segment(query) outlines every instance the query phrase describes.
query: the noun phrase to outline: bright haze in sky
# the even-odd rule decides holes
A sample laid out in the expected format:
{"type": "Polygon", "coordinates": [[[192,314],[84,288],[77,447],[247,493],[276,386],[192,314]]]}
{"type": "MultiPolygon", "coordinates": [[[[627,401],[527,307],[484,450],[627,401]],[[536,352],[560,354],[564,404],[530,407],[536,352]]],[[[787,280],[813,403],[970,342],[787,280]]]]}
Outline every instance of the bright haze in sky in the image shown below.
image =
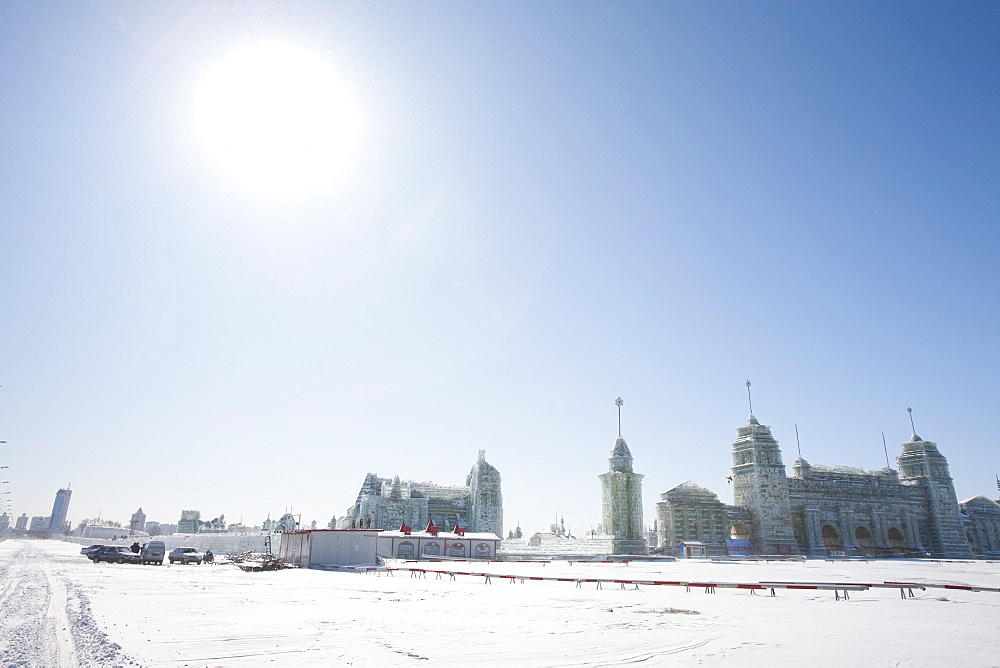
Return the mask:
{"type": "Polygon", "coordinates": [[[773,428],[789,470],[796,455],[795,424],[810,463],[880,468],[910,434],[909,406],[918,432],[947,456],[959,498],[996,494],[1000,308],[1000,11],[995,3],[367,3],[150,3],[5,3],[0,10],[0,309],[0,466],[0,506],[14,514],[49,515],[57,488],[72,484],[69,520],[101,517],[125,522],[140,505],[151,520],[175,524],[183,508],[252,525],[289,510],[322,526],[353,503],[366,473],[462,485],[481,448],[503,476],[505,529],[543,530],[560,514],[578,535],[600,522],[600,482],[618,431],[615,397],[623,397],[622,428],[643,479],[645,521],[651,526],[659,493],[689,479],[733,501],[726,482],[735,430],[748,416],[745,379],[752,379],[754,413],[773,428]]]}

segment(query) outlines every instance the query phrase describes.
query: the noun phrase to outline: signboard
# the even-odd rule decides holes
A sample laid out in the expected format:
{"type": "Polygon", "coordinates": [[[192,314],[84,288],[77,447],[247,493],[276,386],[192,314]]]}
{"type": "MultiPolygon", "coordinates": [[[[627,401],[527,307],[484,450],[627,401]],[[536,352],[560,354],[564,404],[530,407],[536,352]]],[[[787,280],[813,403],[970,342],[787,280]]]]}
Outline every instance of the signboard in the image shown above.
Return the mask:
{"type": "Polygon", "coordinates": [[[750,556],[752,552],[751,541],[748,539],[726,539],[726,543],[729,556],[750,556]]]}

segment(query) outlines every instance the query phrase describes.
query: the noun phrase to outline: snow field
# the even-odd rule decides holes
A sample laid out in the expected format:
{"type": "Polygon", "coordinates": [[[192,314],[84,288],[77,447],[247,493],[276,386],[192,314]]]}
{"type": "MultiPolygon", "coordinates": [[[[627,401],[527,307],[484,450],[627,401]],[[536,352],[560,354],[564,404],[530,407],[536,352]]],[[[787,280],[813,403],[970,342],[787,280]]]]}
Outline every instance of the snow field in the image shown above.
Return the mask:
{"type": "MultiPolygon", "coordinates": [[[[832,665],[981,666],[999,664],[1000,593],[927,589],[903,600],[896,589],[851,592],[850,600],[837,602],[832,591],[777,591],[777,596],[720,588],[715,595],[679,587],[621,587],[588,583],[492,580],[466,575],[413,577],[402,571],[393,576],[299,569],[268,573],[246,573],[229,566],[142,566],[92,563],[79,554],[79,546],[50,541],[0,543],[0,569],[35,562],[49,563],[49,595],[60,587],[79,592],[79,603],[91,610],[96,633],[106,635],[105,647],[114,654],[114,647],[141,665],[402,665],[425,659],[443,665],[492,665],[597,666],[630,663],[697,665],[832,665]]],[[[982,563],[937,564],[917,561],[730,563],[690,561],[673,563],[589,564],[550,563],[426,564],[431,569],[563,577],[667,580],[844,582],[897,580],[999,586],[998,565],[982,563]]],[[[59,603],[46,603],[44,612],[27,597],[4,594],[4,616],[10,604],[25,619],[60,620],[59,603]]],[[[94,654],[68,649],[61,656],[84,664],[94,654]]],[[[17,641],[3,625],[3,642],[17,641]]]]}

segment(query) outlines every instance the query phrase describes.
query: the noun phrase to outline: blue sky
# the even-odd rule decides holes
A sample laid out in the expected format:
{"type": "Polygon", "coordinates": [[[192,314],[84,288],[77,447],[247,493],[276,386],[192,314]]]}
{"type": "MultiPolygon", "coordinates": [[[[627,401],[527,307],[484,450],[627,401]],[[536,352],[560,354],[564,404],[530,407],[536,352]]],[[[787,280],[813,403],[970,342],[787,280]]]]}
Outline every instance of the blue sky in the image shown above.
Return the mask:
{"type": "Polygon", "coordinates": [[[732,501],[726,483],[735,428],[746,420],[745,378],[753,380],[755,414],[774,429],[790,468],[798,424],[804,456],[813,463],[883,467],[882,431],[894,456],[910,435],[906,406],[913,406],[917,430],[947,455],[959,497],[996,494],[994,437],[1000,370],[997,251],[1000,204],[1000,13],[995,3],[553,3],[57,3],[0,5],[0,288],[6,325],[0,334],[0,458],[15,514],[47,515],[56,489],[72,482],[71,520],[101,516],[125,521],[141,505],[151,519],[174,523],[185,508],[255,523],[289,509],[323,525],[352,502],[366,472],[460,484],[482,447],[503,476],[506,524],[540,531],[558,513],[583,530],[599,522],[599,482],[617,433],[615,397],[624,397],[623,429],[644,480],[645,516],[651,525],[658,493],[690,478],[732,501]],[[250,53],[266,44],[290,45],[322,63],[352,99],[361,128],[323,187],[248,183],[209,153],[195,119],[205,74],[234,53],[250,53]]]}

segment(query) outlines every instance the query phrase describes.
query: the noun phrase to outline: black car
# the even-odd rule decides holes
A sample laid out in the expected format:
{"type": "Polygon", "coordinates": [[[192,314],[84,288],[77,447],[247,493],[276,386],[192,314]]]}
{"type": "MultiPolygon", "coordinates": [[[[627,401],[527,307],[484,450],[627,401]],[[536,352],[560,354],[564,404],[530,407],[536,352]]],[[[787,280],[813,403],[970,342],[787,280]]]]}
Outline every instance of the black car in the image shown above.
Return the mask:
{"type": "Polygon", "coordinates": [[[80,552],[83,555],[89,558],[97,551],[104,546],[100,544],[98,544],[85,547],[83,547],[80,552]]]}
{"type": "Polygon", "coordinates": [[[95,564],[102,561],[121,564],[126,563],[141,563],[142,559],[141,555],[133,553],[127,547],[121,546],[102,546],[100,549],[88,556],[95,564]]]}

